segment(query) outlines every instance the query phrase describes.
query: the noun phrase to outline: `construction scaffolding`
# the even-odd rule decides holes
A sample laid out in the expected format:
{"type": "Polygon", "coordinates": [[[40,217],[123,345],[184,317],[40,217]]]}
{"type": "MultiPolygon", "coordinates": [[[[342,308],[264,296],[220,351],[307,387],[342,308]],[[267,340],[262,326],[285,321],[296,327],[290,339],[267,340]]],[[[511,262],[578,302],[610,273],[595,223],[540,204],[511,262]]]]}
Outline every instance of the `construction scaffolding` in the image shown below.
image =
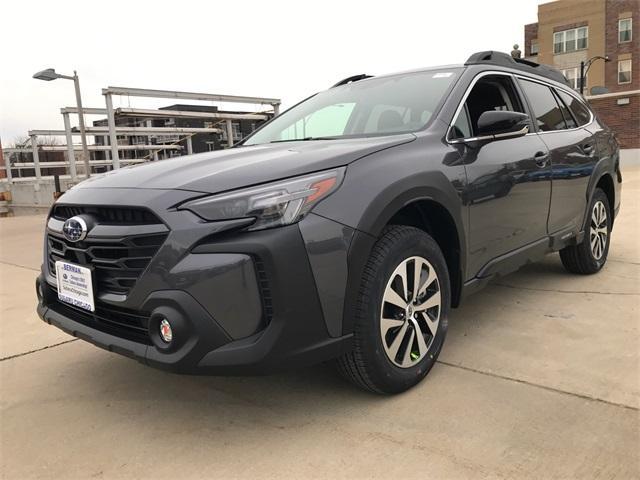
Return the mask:
{"type": "MultiPolygon", "coordinates": [[[[249,104],[270,105],[273,109],[273,116],[279,113],[280,100],[273,98],[252,97],[188,92],[120,87],[108,87],[102,90],[105,99],[112,160],[114,169],[119,168],[119,155],[117,145],[117,130],[115,122],[115,111],[113,107],[113,96],[141,97],[183,99],[203,101],[249,104]]],[[[229,148],[233,145],[232,119],[240,119],[240,115],[222,116],[210,117],[225,121],[229,148]]],[[[241,116],[247,119],[265,119],[260,117],[265,115],[255,114],[245,114],[241,116]]],[[[152,115],[160,110],[149,110],[147,114],[152,115]]],[[[166,110],[161,110],[162,114],[166,116],[166,110]]],[[[206,112],[189,112],[193,114],[206,112]]],[[[214,113],[205,113],[210,116],[214,113]]],[[[184,111],[179,113],[184,115],[184,111]]]]}
{"type": "MultiPolygon", "coordinates": [[[[89,152],[104,152],[104,159],[100,158],[89,159],[88,163],[89,167],[109,167],[117,170],[121,165],[140,163],[159,159],[158,152],[171,151],[182,153],[185,148],[177,143],[185,142],[187,155],[193,153],[192,136],[200,134],[223,134],[226,138],[226,147],[234,146],[233,121],[249,120],[261,123],[278,114],[280,99],[215,94],[119,87],[107,87],[101,91],[105,98],[106,108],[82,108],[83,115],[106,116],[106,126],[85,127],[86,134],[94,137],[94,141],[100,137],[102,143],[96,143],[88,146],[89,152]],[[113,108],[113,96],[183,99],[214,102],[240,103],[271,106],[271,110],[250,112],[198,111],[163,109],[113,108]],[[129,127],[116,125],[116,116],[156,119],[180,119],[189,118],[210,120],[215,125],[222,124],[224,128],[216,127],[137,126],[129,127]],[[142,159],[136,158],[131,159],[121,158],[121,151],[145,151],[151,153],[142,159]],[[120,143],[117,137],[142,137],[144,143],[126,144],[120,143]],[[170,143],[151,143],[150,138],[166,137],[170,143]]],[[[29,169],[34,171],[36,185],[42,181],[42,168],[63,167],[74,184],[78,178],[78,171],[76,161],[76,152],[82,151],[82,146],[73,144],[73,137],[82,133],[71,126],[71,115],[77,115],[79,111],[74,107],[65,107],[60,110],[63,117],[64,130],[41,129],[28,131],[30,142],[29,147],[3,148],[4,163],[0,168],[6,171],[6,182],[11,184],[13,180],[12,170],[22,170],[29,169]],[[65,152],[65,160],[40,163],[39,152],[65,152]],[[52,137],[65,137],[65,144],[56,145],[38,145],[38,139],[43,136],[52,137]],[[32,162],[18,161],[10,162],[13,154],[30,154],[32,162]]]]}

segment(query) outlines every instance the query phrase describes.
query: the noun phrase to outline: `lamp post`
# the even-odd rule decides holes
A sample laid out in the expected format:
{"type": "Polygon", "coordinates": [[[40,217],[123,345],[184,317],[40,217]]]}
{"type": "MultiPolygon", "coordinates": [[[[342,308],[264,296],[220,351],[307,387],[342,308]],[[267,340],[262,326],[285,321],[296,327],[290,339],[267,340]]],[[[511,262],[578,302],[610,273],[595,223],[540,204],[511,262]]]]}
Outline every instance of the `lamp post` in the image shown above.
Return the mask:
{"type": "Polygon", "coordinates": [[[582,96],[584,89],[584,81],[588,71],[591,66],[596,60],[601,59],[605,61],[605,62],[609,62],[610,60],[608,56],[595,56],[585,61],[580,61],[580,75],[579,79],[580,83],[580,87],[579,91],[582,96]]]}
{"type": "Polygon", "coordinates": [[[87,144],[83,110],[79,81],[79,79],[76,71],[73,72],[73,76],[63,75],[55,72],[55,69],[49,68],[33,74],[33,78],[45,81],[51,81],[60,78],[69,80],[73,80],[75,89],[76,100],[78,111],[79,122],[83,155],[83,159],[85,167],[86,177],[90,178],[90,158],[87,144]]]}

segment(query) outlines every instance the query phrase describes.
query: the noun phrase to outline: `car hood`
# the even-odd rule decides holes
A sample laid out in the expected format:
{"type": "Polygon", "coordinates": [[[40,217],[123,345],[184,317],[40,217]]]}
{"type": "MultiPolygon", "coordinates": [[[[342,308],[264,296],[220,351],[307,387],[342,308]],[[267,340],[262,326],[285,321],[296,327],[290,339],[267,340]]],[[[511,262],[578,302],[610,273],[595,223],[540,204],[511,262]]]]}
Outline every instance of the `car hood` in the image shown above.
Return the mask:
{"type": "Polygon", "coordinates": [[[351,139],[321,140],[276,143],[235,148],[180,157],[123,168],[92,177],[73,188],[130,188],[153,189],[176,189],[207,193],[215,193],[345,165],[375,152],[409,142],[416,138],[411,134],[351,139]]]}

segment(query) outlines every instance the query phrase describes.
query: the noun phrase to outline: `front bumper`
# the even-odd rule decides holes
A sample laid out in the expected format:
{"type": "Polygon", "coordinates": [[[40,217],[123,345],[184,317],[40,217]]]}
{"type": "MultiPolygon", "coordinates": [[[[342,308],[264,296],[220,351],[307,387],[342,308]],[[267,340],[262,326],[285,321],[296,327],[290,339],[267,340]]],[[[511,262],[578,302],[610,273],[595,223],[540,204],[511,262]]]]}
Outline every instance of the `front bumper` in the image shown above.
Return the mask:
{"type": "Polygon", "coordinates": [[[164,304],[176,302],[180,309],[194,314],[188,339],[175,351],[165,352],[153,345],[148,345],[106,332],[93,322],[60,307],[52,306],[52,302],[46,300],[46,296],[57,294],[39,277],[36,282],[43,285],[44,297],[38,303],[37,312],[41,319],[73,336],[91,343],[99,347],[137,360],[147,365],[176,373],[222,375],[262,374],[290,368],[297,368],[321,362],[341,355],[351,349],[351,335],[332,338],[322,331],[323,325],[308,323],[302,327],[299,322],[309,320],[303,316],[298,318],[298,324],[279,317],[263,331],[251,337],[233,341],[216,324],[193,298],[181,291],[167,291],[158,296],[158,302],[164,304]]]}
{"type": "MultiPolygon", "coordinates": [[[[100,347],[138,360],[148,365],[179,373],[202,374],[257,374],[313,364],[338,356],[352,348],[351,335],[342,333],[342,311],[346,277],[347,253],[352,234],[351,230],[330,220],[311,214],[299,224],[264,231],[244,232],[240,223],[203,222],[189,212],[162,209],[156,206],[153,210],[169,227],[168,238],[126,297],[96,291],[96,313],[87,312],[68,306],[57,299],[56,283],[46,263],[36,285],[39,297],[38,314],[46,322],[100,347]],[[174,327],[174,342],[167,348],[153,336],[161,318],[168,318],[174,327]],[[136,331],[120,329],[125,317],[141,319],[136,331]]],[[[75,200],[80,194],[70,195],[73,190],[65,194],[64,200],[75,200]]]]}

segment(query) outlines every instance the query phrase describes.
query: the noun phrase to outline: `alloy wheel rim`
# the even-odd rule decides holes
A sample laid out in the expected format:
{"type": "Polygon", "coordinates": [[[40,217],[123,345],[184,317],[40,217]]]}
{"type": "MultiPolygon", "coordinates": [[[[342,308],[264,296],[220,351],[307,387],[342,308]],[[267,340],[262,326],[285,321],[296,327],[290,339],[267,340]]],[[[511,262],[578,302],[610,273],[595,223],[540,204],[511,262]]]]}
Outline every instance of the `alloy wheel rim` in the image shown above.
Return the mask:
{"type": "Polygon", "coordinates": [[[605,251],[608,239],[608,226],[606,209],[602,201],[597,201],[594,205],[592,212],[590,228],[590,237],[591,253],[596,260],[600,260],[603,256],[605,251]]]}
{"type": "Polygon", "coordinates": [[[383,346],[389,360],[395,365],[402,368],[410,368],[424,359],[433,344],[440,321],[441,309],[441,291],[438,276],[432,265],[424,257],[412,256],[401,262],[396,268],[388,280],[383,296],[380,317],[380,332],[383,346]]]}

